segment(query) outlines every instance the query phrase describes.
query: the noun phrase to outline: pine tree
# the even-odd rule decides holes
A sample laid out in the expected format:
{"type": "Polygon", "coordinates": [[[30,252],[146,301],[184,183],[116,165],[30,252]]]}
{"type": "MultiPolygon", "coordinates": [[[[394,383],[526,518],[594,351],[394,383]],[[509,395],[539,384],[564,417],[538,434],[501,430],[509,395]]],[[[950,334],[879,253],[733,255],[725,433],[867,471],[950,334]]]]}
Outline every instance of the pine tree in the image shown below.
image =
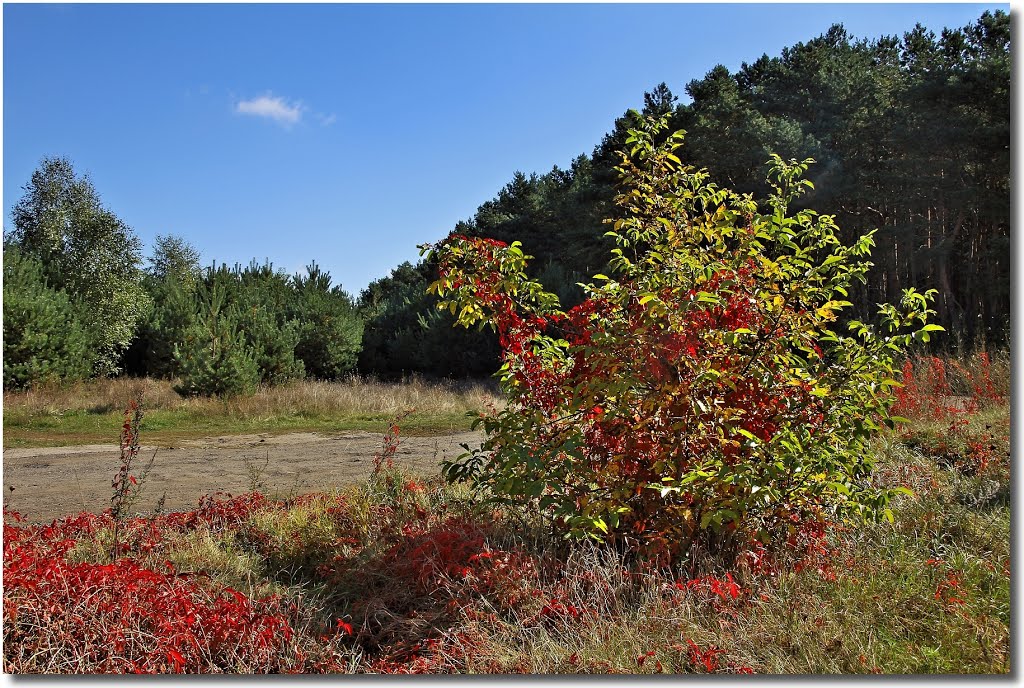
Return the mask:
{"type": "Polygon", "coordinates": [[[48,287],[40,263],[25,255],[15,246],[8,244],[4,246],[3,315],[3,372],[5,389],[20,388],[47,381],[75,380],[87,377],[91,371],[92,354],[89,347],[89,338],[82,324],[82,312],[65,293],[48,287]]]}
{"type": "Polygon", "coordinates": [[[330,275],[321,271],[315,262],[307,267],[307,275],[294,275],[293,284],[295,292],[289,315],[299,323],[299,336],[294,355],[304,364],[306,374],[313,378],[330,380],[337,379],[355,370],[362,344],[363,324],[351,297],[338,286],[332,287],[330,275]]]}
{"type": "Polygon", "coordinates": [[[180,394],[229,396],[253,392],[260,381],[260,372],[256,359],[246,343],[237,309],[227,305],[226,292],[222,285],[214,284],[211,288],[203,284],[197,291],[198,310],[194,323],[185,331],[183,340],[174,346],[174,358],[182,381],[176,388],[180,394]]]}

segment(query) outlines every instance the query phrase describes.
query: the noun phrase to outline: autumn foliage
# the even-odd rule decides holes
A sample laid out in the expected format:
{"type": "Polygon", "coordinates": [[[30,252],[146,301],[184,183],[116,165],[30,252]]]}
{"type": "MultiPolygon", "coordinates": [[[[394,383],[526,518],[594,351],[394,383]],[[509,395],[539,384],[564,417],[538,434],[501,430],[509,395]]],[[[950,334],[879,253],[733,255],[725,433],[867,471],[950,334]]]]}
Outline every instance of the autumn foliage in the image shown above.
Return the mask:
{"type": "MultiPolygon", "coordinates": [[[[8,509],[4,513],[4,671],[11,673],[635,673],[1006,672],[1009,667],[1009,416],[1005,398],[957,416],[957,439],[920,420],[877,444],[879,465],[871,478],[880,485],[913,487],[914,495],[895,502],[896,521],[854,530],[809,519],[790,523],[782,548],[751,542],[734,564],[699,556],[671,566],[586,540],[566,542],[520,511],[473,500],[463,487],[386,467],[399,441],[395,432],[386,437],[376,470],[366,485],[341,492],[288,497],[209,495],[190,511],[131,516],[117,488],[140,483],[123,456],[111,508],[34,525],[8,509]],[[949,442],[936,463],[906,447],[934,430],[949,442]],[[978,433],[989,433],[987,467],[974,463],[978,433]]],[[[918,392],[905,402],[927,409],[939,401],[909,377],[907,387],[918,392]]],[[[136,407],[130,406],[124,439],[129,451],[137,444],[136,407]]],[[[954,392],[964,382],[952,375],[954,392]]]]}
{"type": "Polygon", "coordinates": [[[812,184],[801,177],[811,162],[770,160],[771,196],[761,204],[710,183],[707,173],[682,165],[673,152],[681,145],[682,132],[665,136],[665,121],[637,116],[618,169],[622,181],[609,234],[617,244],[609,264],[611,276],[595,275],[581,304],[563,312],[556,297],[526,275],[527,258],[518,244],[454,235],[435,247],[423,247],[439,265],[441,278],[430,287],[463,326],[488,324],[498,332],[504,353],[500,379],[510,403],[504,410],[480,418],[488,440],[445,468],[449,479],[467,479],[497,501],[535,507],[569,534],[641,545],[645,550],[679,558],[697,546],[740,552],[752,542],[781,544],[799,525],[832,519],[889,517],[890,492],[871,487],[869,441],[890,419],[900,370],[895,362],[912,340],[926,341],[939,326],[927,324],[931,295],[907,289],[900,306],[883,305],[876,325],[839,321],[852,283],[865,280],[872,237],[869,233],[847,247],[839,241],[833,218],[790,206],[812,184]]]}
{"type": "MultiPolygon", "coordinates": [[[[5,512],[4,539],[4,584],[5,670],[44,667],[63,672],[144,673],[174,673],[184,671],[271,671],[281,668],[282,650],[293,632],[277,597],[253,599],[231,588],[212,588],[193,576],[179,575],[169,560],[155,571],[126,556],[106,563],[75,561],[69,556],[79,543],[114,525],[112,515],[77,514],[45,526],[16,526],[21,515],[5,512]]],[[[129,549],[140,555],[155,550],[171,532],[233,513],[237,519],[249,515],[252,499],[219,502],[215,508],[177,514],[156,520],[134,519],[129,525],[129,549]]]]}

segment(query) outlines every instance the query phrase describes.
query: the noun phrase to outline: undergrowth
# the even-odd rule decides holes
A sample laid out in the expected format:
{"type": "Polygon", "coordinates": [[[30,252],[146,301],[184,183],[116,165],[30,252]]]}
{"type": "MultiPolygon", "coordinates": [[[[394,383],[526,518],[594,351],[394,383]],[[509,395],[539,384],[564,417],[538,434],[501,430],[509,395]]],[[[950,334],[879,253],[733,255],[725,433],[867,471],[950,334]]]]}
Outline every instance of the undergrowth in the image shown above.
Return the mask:
{"type": "Polygon", "coordinates": [[[387,466],[387,444],[371,481],[358,487],[275,501],[259,493],[209,496],[193,511],[115,518],[114,513],[71,515],[47,525],[32,525],[4,510],[4,671],[16,673],[169,672],[258,673],[1009,673],[1010,568],[1008,399],[996,393],[970,412],[958,402],[920,416],[875,444],[878,485],[912,489],[894,505],[894,521],[854,528],[840,524],[796,531],[781,551],[748,551],[735,562],[696,556],[671,568],[649,565],[634,552],[557,538],[530,514],[482,505],[461,485],[413,478],[387,466]]]}

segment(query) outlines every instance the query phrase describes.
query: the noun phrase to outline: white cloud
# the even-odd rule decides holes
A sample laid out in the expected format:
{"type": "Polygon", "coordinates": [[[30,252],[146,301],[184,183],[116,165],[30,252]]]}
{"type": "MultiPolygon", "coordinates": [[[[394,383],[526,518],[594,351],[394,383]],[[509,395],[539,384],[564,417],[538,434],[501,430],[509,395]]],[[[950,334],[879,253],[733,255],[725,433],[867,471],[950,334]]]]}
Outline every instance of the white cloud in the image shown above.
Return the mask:
{"type": "Polygon", "coordinates": [[[322,126],[326,126],[325,127],[333,125],[337,120],[337,116],[333,113],[329,115],[319,115],[321,122],[322,126]]]}
{"type": "Polygon", "coordinates": [[[241,100],[236,107],[236,113],[269,118],[285,126],[296,124],[300,121],[304,109],[301,103],[290,104],[282,98],[269,94],[249,100],[241,100]]]}

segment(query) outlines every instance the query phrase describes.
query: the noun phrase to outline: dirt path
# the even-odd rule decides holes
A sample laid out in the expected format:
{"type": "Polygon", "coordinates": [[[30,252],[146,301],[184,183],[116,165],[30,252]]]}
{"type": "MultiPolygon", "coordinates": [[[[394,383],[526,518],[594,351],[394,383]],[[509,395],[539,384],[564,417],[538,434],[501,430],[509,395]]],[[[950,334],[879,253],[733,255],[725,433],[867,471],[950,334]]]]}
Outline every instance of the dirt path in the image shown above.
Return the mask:
{"type": "MultiPolygon", "coordinates": [[[[349,485],[364,480],[370,473],[373,455],[381,449],[382,435],[368,432],[352,432],[335,434],[299,433],[280,435],[236,435],[183,442],[181,447],[159,449],[135,511],[150,512],[164,493],[166,511],[194,508],[202,496],[219,491],[235,494],[249,491],[251,483],[249,465],[261,472],[262,491],[271,496],[287,496],[349,485]]],[[[111,482],[118,469],[119,453],[117,445],[89,445],[70,447],[5,449],[3,453],[3,505],[24,514],[30,522],[43,522],[84,510],[98,512],[109,506],[111,482]]],[[[419,475],[436,474],[440,460],[462,454],[461,443],[477,444],[483,437],[481,433],[468,432],[436,437],[403,437],[394,464],[419,475]]],[[[140,471],[153,455],[154,448],[143,447],[139,457],[140,471]]]]}

